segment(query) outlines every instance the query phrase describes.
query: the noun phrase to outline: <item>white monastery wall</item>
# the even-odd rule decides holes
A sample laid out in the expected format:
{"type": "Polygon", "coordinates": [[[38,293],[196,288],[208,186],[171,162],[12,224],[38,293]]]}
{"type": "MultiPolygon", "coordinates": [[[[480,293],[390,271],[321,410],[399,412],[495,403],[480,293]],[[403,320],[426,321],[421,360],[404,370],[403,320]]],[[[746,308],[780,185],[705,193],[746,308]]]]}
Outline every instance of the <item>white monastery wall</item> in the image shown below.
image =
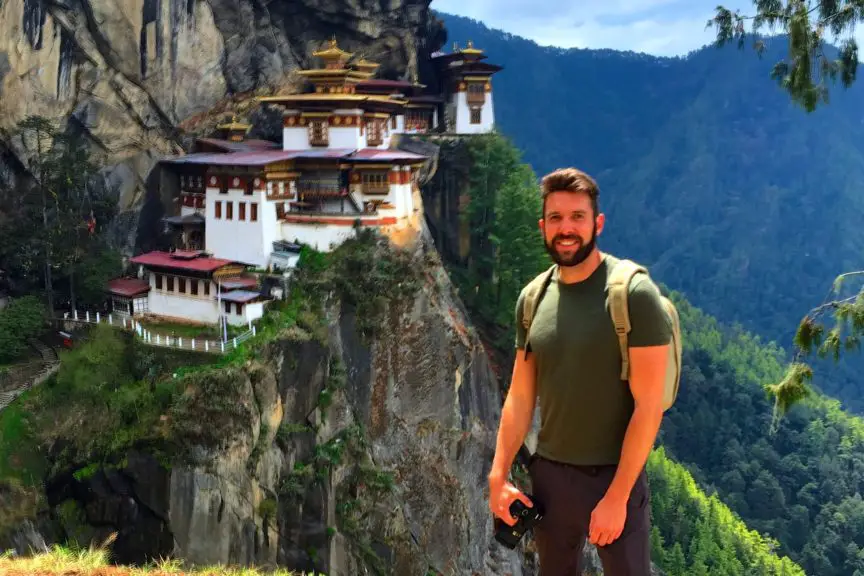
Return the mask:
{"type": "Polygon", "coordinates": [[[494,109],[492,92],[487,92],[485,96],[485,102],[481,110],[481,123],[477,124],[471,124],[470,108],[467,101],[467,92],[459,92],[455,94],[457,115],[456,113],[456,132],[462,134],[477,134],[491,132],[494,126],[494,109]]]}
{"type": "Polygon", "coordinates": [[[283,236],[284,241],[305,243],[317,250],[324,251],[331,251],[331,245],[337,246],[354,235],[353,227],[349,225],[342,226],[338,225],[316,224],[305,223],[301,224],[286,222],[282,224],[283,236]]]}
{"type": "MultiPolygon", "coordinates": [[[[265,192],[257,190],[251,195],[245,195],[241,189],[229,188],[226,194],[222,194],[218,189],[208,187],[206,195],[206,212],[205,241],[206,249],[212,253],[214,257],[234,260],[262,267],[266,266],[271,246],[265,247],[265,224],[262,220],[262,209],[266,203],[265,192]],[[258,203],[258,221],[254,222],[250,221],[251,215],[250,203],[258,203]],[[240,203],[245,203],[245,220],[240,220],[240,203]],[[216,218],[216,202],[221,202],[221,218],[216,218]],[[228,219],[228,203],[232,204],[232,218],[228,219]]],[[[274,223],[266,232],[272,233],[274,223]]],[[[275,208],[272,216],[275,222],[275,208]]]]}
{"type": "Polygon", "coordinates": [[[365,134],[361,136],[359,126],[336,126],[330,125],[328,130],[329,148],[335,149],[344,148],[353,149],[366,147],[366,139],[365,134]]]}
{"type": "Polygon", "coordinates": [[[248,325],[249,322],[259,319],[263,316],[264,308],[264,302],[259,302],[253,303],[244,304],[242,314],[236,314],[236,304],[232,303],[230,313],[225,314],[228,320],[228,323],[232,325],[248,325]]]}
{"type": "Polygon", "coordinates": [[[305,150],[311,148],[307,127],[302,126],[283,127],[283,150],[305,150]]]}
{"type": "Polygon", "coordinates": [[[262,239],[263,241],[262,250],[265,260],[263,266],[267,267],[273,248],[273,241],[283,240],[281,235],[282,229],[281,224],[277,218],[276,206],[275,202],[266,200],[266,195],[260,204],[258,216],[262,226],[262,239]]]}
{"type": "Polygon", "coordinates": [[[152,289],[149,293],[149,312],[161,316],[190,319],[204,323],[218,323],[218,313],[215,298],[215,292],[211,292],[211,297],[198,297],[187,294],[179,294],[175,292],[168,292],[152,289]]]}

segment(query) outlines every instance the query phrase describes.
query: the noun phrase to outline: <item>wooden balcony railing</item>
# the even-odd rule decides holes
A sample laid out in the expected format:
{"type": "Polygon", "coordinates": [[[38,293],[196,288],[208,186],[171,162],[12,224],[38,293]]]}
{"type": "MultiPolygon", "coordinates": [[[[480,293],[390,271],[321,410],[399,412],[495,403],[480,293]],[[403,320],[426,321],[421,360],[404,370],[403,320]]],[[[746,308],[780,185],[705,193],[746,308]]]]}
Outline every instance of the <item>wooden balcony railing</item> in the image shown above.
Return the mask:
{"type": "Polygon", "coordinates": [[[347,195],[348,191],[336,184],[325,182],[298,181],[297,186],[297,192],[300,196],[321,197],[338,197],[347,195]]]}
{"type": "Polygon", "coordinates": [[[467,94],[467,102],[470,104],[485,104],[485,92],[473,92],[469,91],[467,94]]]}
{"type": "Polygon", "coordinates": [[[389,193],[390,189],[389,183],[382,183],[384,184],[376,183],[363,183],[363,192],[366,194],[381,194],[385,195],[389,193]]]}

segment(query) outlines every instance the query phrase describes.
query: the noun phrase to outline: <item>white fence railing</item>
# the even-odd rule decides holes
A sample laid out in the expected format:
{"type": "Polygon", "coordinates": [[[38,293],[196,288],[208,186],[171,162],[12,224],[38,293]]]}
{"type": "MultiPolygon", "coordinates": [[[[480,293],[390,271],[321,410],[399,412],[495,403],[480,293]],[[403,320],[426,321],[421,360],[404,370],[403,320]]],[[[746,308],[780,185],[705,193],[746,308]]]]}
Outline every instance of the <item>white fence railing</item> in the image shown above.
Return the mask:
{"type": "Polygon", "coordinates": [[[155,332],[149,329],[134,318],[110,314],[104,315],[99,313],[81,312],[75,311],[64,313],[63,321],[68,322],[92,324],[107,324],[114,327],[133,332],[142,342],[148,345],[190,351],[222,354],[232,351],[243,342],[256,335],[256,327],[250,324],[250,329],[238,336],[224,340],[219,340],[183,337],[155,332]]]}

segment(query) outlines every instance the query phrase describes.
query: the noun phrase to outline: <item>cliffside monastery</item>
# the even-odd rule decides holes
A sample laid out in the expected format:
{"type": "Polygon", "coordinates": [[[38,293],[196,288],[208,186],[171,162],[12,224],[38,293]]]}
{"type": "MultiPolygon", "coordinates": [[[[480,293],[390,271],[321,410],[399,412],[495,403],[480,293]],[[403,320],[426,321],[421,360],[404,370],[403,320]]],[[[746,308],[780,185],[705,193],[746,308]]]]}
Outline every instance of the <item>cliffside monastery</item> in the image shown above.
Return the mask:
{"type": "Polygon", "coordinates": [[[303,92],[259,99],[284,110],[282,144],[246,138],[251,126],[235,120],[219,126],[214,138],[199,138],[192,153],[162,161],[162,183],[168,182],[180,193],[163,222],[174,239],[174,249],[145,253],[132,258],[138,276],[111,280],[108,288],[116,315],[146,314],[183,321],[245,325],[262,316],[266,302],[274,297],[260,285],[254,270],[287,271],[296,264],[302,244],[323,251],[331,250],[352,235],[355,224],[387,230],[399,229],[420,209],[417,178],[426,156],[398,149],[400,136],[435,134],[462,136],[489,132],[495,127],[491,77],[502,67],[485,62],[486,56],[469,42],[467,48],[432,55],[444,88],[439,94],[424,94],[424,86],[411,82],[375,78],[378,65],[339,49],[335,38],[323,49],[313,53],[322,67],[299,72],[307,82],[303,92]]]}

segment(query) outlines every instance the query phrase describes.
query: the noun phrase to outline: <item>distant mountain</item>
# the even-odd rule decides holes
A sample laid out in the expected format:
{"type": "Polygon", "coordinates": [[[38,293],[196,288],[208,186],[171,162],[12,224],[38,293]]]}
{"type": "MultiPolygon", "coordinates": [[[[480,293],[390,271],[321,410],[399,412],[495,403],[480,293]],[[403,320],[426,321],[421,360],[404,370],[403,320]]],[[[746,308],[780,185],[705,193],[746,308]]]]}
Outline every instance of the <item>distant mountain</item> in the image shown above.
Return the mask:
{"type": "MultiPolygon", "coordinates": [[[[470,40],[487,52],[490,61],[506,67],[493,80],[497,126],[519,146],[539,176],[560,166],[577,166],[596,177],[601,187],[601,206],[609,220],[601,245],[608,251],[645,262],[659,281],[685,293],[694,304],[727,323],[739,323],[749,330],[788,349],[799,320],[813,306],[821,303],[837,274],[864,266],[864,85],[832,90],[831,104],[810,115],[791,103],[786,93],[770,79],[770,70],[784,52],[784,39],[771,40],[761,60],[751,49],[707,47],[680,58],[662,58],[620,51],[547,48],[465,18],[439,14],[448,29],[447,47],[470,40]]],[[[856,356],[838,366],[817,365],[815,383],[854,410],[864,413],[864,386],[857,377],[864,362],[856,356]]]]}

